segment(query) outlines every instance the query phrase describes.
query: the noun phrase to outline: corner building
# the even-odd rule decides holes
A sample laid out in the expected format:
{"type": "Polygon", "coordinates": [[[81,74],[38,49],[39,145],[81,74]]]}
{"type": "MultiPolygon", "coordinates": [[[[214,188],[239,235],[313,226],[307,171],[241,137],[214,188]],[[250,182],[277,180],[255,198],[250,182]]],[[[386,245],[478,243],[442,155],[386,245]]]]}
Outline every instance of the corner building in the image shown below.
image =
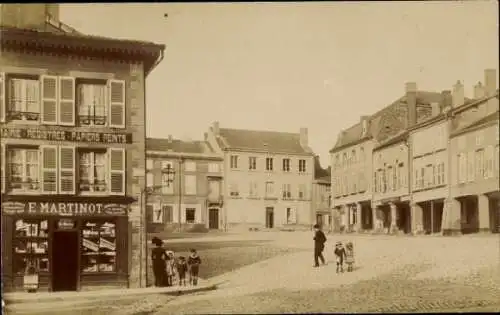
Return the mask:
{"type": "Polygon", "coordinates": [[[2,15],[0,33],[0,117],[1,135],[2,277],[4,289],[8,291],[23,290],[23,276],[30,268],[39,274],[39,291],[72,291],[96,289],[104,285],[108,287],[137,287],[143,285],[145,272],[142,234],[143,227],[140,194],[145,185],[145,78],[162,56],[164,46],[143,42],[111,39],[81,34],[58,20],[58,5],[36,5],[3,4],[1,8],[2,15]]]}

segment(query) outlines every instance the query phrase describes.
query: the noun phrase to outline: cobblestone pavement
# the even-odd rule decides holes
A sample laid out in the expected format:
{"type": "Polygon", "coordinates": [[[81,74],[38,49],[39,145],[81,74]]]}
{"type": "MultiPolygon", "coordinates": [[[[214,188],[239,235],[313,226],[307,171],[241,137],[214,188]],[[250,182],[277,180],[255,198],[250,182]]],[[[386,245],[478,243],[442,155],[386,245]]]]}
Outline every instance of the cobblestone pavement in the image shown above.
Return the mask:
{"type": "MultiPolygon", "coordinates": [[[[500,311],[498,299],[500,295],[500,286],[491,279],[499,279],[499,268],[493,267],[482,269],[472,274],[453,279],[437,279],[411,280],[412,276],[429,269],[430,265],[418,264],[404,266],[374,279],[366,280],[333,289],[317,290],[290,290],[280,289],[259,293],[228,298],[205,299],[179,304],[168,304],[160,310],[156,314],[258,313],[315,313],[338,312],[342,313],[375,312],[428,312],[465,311],[469,309],[489,309],[493,311],[500,311]]],[[[346,274],[339,274],[338,277],[342,277],[346,274]]]]}

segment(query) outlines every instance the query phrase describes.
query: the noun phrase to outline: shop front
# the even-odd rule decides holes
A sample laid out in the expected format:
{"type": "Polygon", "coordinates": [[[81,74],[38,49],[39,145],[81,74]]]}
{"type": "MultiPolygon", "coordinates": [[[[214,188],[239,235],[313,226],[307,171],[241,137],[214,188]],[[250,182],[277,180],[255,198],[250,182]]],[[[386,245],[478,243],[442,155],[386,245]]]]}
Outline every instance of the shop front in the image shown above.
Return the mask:
{"type": "Polygon", "coordinates": [[[103,286],[110,287],[128,287],[128,204],[132,201],[125,197],[105,197],[87,198],[56,195],[58,196],[7,196],[2,202],[2,260],[4,289],[8,291],[25,291],[26,274],[36,274],[38,279],[37,291],[75,291],[96,289],[103,286]]]}

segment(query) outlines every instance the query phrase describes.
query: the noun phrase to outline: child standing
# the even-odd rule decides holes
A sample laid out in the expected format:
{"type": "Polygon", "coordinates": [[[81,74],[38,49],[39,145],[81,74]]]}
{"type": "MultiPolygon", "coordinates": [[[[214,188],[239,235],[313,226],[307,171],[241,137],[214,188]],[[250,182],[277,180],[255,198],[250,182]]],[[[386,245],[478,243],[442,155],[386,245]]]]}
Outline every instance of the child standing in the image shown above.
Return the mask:
{"type": "Polygon", "coordinates": [[[175,257],[173,252],[171,251],[167,251],[167,255],[168,259],[166,262],[167,285],[168,286],[172,286],[173,284],[173,279],[175,272],[175,257]]]}
{"type": "Polygon", "coordinates": [[[353,243],[352,242],[348,242],[346,245],[346,258],[347,270],[348,272],[352,272],[353,271],[354,257],[353,243]]]}
{"type": "Polygon", "coordinates": [[[336,266],[337,264],[336,272],[338,273],[340,272],[338,271],[343,272],[343,264],[346,253],[344,248],[341,242],[340,241],[336,243],[336,247],[335,248],[334,253],[336,257],[336,266]]]}
{"type": "Polygon", "coordinates": [[[181,286],[181,285],[185,286],[186,284],[186,280],[185,280],[188,267],[184,256],[180,256],[177,265],[177,270],[179,281],[178,285],[181,286]]]}
{"type": "Polygon", "coordinates": [[[187,263],[189,267],[190,284],[195,285],[196,287],[198,280],[199,266],[201,263],[201,259],[198,255],[196,250],[195,249],[191,249],[191,254],[189,255],[187,263]]]}

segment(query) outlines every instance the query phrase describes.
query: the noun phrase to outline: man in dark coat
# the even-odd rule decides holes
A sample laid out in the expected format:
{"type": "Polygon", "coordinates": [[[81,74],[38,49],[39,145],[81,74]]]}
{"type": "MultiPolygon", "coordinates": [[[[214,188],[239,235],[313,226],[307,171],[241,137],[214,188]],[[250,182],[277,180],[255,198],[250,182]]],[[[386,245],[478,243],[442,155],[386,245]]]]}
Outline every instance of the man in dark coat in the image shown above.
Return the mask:
{"type": "Polygon", "coordinates": [[[167,256],[165,251],[162,246],[163,246],[163,241],[156,237],[152,238],[152,243],[157,246],[152,249],[151,258],[152,259],[153,271],[155,279],[155,287],[162,287],[166,285],[166,262],[167,256]]]}
{"type": "Polygon", "coordinates": [[[324,245],[326,241],[326,238],[325,234],[321,230],[318,224],[314,225],[315,234],[313,240],[314,238],[314,263],[315,263],[314,267],[319,267],[319,263],[318,259],[320,259],[323,265],[324,263],[325,265],[325,260],[323,255],[324,245]]]}

